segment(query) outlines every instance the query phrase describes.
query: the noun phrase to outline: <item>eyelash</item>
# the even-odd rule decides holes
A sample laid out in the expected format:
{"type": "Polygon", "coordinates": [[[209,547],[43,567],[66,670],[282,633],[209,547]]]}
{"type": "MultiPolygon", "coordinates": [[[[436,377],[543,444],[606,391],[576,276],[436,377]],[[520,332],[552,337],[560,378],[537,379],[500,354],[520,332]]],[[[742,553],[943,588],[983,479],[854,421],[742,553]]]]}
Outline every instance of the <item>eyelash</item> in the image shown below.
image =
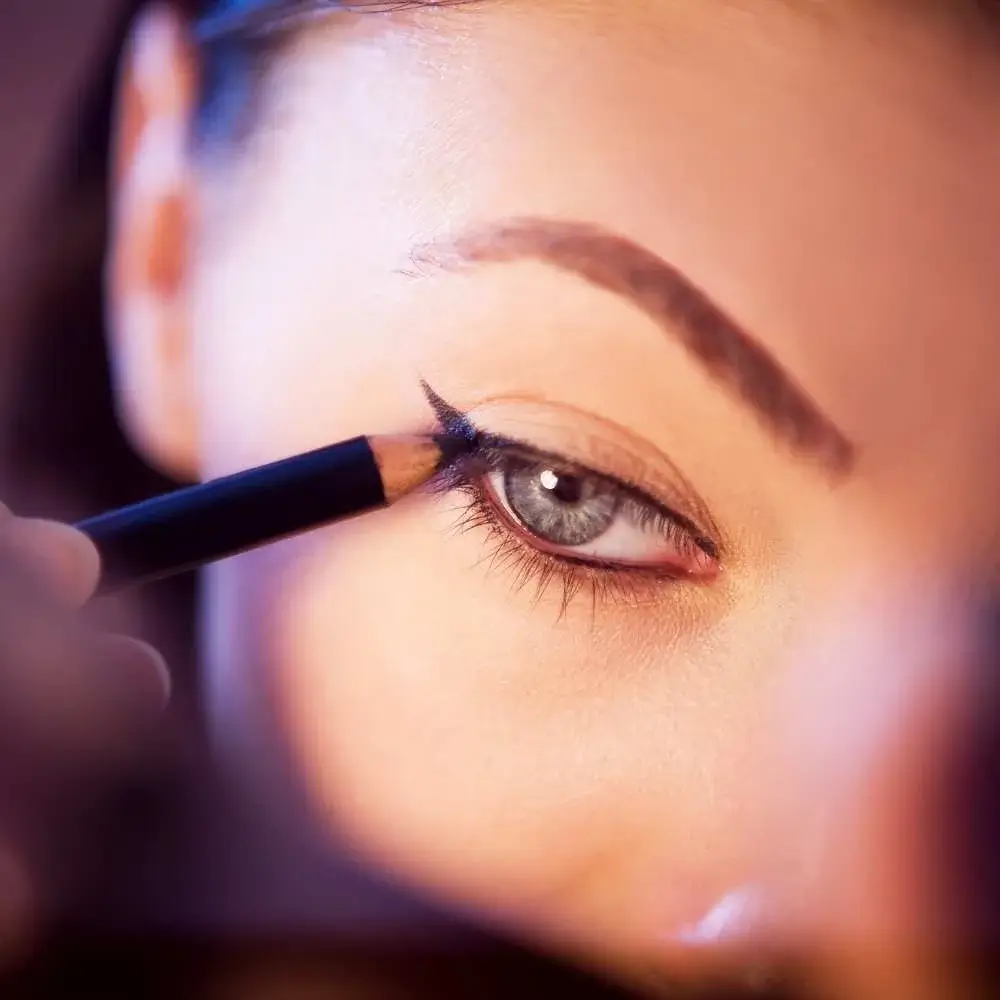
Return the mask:
{"type": "Polygon", "coordinates": [[[589,594],[592,616],[602,605],[640,607],[656,600],[665,584],[683,582],[687,576],[666,566],[632,565],[577,558],[546,551],[531,541],[532,535],[507,513],[486,483],[489,473],[505,471],[516,462],[542,463],[553,459],[563,467],[571,466],[582,474],[607,482],[624,495],[621,512],[637,525],[657,532],[684,552],[696,549],[716,560],[720,557],[717,546],[688,520],[637,489],[608,476],[525,445],[490,435],[481,435],[475,451],[445,470],[434,485],[439,494],[457,494],[461,499],[453,529],[456,535],[472,531],[486,531],[485,549],[477,565],[485,565],[488,571],[505,570],[511,574],[513,593],[534,585],[533,604],[538,604],[553,585],[560,585],[559,619],[563,618],[574,600],[589,594]]]}

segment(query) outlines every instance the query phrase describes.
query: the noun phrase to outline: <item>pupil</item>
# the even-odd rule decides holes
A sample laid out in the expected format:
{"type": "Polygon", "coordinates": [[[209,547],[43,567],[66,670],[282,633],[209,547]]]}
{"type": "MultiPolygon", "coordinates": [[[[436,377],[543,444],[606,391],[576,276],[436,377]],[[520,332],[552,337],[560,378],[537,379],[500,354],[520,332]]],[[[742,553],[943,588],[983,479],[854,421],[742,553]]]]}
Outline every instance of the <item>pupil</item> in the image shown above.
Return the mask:
{"type": "Polygon", "coordinates": [[[545,470],[540,477],[541,485],[557,500],[568,505],[574,505],[579,503],[583,496],[583,480],[579,477],[560,475],[552,470],[545,470]]]}

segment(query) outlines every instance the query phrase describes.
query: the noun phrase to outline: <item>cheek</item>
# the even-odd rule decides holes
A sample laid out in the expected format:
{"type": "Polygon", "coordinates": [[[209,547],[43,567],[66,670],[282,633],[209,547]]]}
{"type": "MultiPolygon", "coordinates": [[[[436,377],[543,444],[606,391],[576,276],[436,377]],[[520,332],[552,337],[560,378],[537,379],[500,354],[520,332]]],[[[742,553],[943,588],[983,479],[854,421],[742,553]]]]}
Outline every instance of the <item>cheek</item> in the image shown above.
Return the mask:
{"type": "Polygon", "coordinates": [[[478,880],[487,892],[500,872],[512,897],[544,888],[546,859],[553,847],[546,811],[559,792],[556,776],[541,770],[526,781],[526,757],[538,744],[540,719],[550,715],[552,692],[544,673],[561,665],[525,649],[526,634],[507,616],[494,616],[462,588],[395,511],[349,528],[311,559],[286,589],[276,667],[289,730],[316,797],[364,847],[412,874],[463,893],[478,880]]]}
{"type": "Polygon", "coordinates": [[[553,613],[510,597],[506,578],[485,583],[472,540],[442,541],[413,510],[398,509],[316,538],[314,548],[281,580],[272,668],[286,731],[316,804],[341,835],[394,870],[465,905],[479,906],[503,919],[573,938],[598,935],[604,947],[635,947],[671,926],[689,923],[706,900],[737,877],[759,789],[752,749],[757,707],[744,644],[720,634],[697,656],[673,643],[672,653],[615,628],[558,626],[553,613]],[[738,669],[724,663],[729,642],[744,649],[738,669]]]}

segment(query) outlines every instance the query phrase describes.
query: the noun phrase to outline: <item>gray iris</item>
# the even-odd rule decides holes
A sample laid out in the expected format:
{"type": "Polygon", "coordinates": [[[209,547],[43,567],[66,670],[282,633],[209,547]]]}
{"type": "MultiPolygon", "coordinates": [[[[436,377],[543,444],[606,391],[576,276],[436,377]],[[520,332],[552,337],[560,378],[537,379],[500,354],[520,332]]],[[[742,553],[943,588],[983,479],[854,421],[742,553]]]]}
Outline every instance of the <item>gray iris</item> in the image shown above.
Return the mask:
{"type": "Polygon", "coordinates": [[[538,464],[520,464],[506,470],[504,474],[504,489],[509,506],[528,530],[545,540],[560,546],[579,546],[593,541],[606,532],[613,522],[619,506],[620,494],[612,485],[591,474],[579,474],[538,464]]]}

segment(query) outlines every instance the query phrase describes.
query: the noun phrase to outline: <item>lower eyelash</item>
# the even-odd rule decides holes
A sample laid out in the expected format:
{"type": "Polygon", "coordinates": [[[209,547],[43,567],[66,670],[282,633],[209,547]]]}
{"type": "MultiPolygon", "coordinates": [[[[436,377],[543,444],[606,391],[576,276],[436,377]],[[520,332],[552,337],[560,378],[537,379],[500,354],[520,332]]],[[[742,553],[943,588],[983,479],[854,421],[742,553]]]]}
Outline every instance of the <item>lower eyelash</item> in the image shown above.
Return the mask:
{"type": "Polygon", "coordinates": [[[476,530],[485,530],[486,536],[483,553],[476,565],[484,565],[488,571],[505,570],[512,574],[511,592],[518,593],[533,585],[532,603],[537,606],[553,585],[561,586],[558,620],[562,621],[574,599],[589,595],[592,619],[600,605],[608,604],[638,608],[657,600],[663,583],[678,580],[680,576],[661,567],[602,564],[591,560],[583,561],[542,551],[520,538],[477,479],[459,479],[455,476],[448,484],[449,491],[457,492],[462,498],[453,529],[457,535],[476,530]]]}

